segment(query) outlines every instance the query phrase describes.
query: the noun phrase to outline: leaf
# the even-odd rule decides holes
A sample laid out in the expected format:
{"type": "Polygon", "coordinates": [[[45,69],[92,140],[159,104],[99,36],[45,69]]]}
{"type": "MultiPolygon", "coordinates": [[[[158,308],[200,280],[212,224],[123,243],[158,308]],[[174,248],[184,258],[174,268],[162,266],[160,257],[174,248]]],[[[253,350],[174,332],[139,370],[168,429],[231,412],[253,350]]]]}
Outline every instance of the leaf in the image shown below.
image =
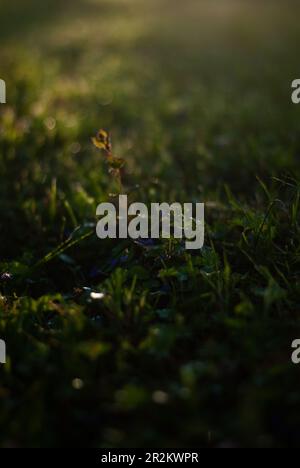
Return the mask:
{"type": "Polygon", "coordinates": [[[121,175],[121,170],[125,164],[125,160],[121,158],[115,157],[112,152],[112,147],[110,137],[106,131],[102,129],[98,131],[97,136],[92,138],[93,144],[99,149],[104,151],[105,155],[106,161],[109,167],[109,173],[118,181],[119,189],[120,191],[122,186],[121,175]]]}
{"type": "Polygon", "coordinates": [[[115,157],[110,155],[107,160],[109,164],[110,167],[114,169],[120,169],[124,166],[125,162],[124,159],[115,157]]]}
{"type": "Polygon", "coordinates": [[[104,151],[105,147],[105,146],[103,142],[99,141],[98,141],[96,137],[92,137],[92,141],[95,147],[99,148],[97,149],[103,149],[104,151]]]}
{"type": "Polygon", "coordinates": [[[99,149],[103,149],[104,150],[109,154],[111,154],[111,143],[109,133],[102,129],[100,129],[97,134],[95,138],[94,136],[92,139],[93,144],[99,149]]]}

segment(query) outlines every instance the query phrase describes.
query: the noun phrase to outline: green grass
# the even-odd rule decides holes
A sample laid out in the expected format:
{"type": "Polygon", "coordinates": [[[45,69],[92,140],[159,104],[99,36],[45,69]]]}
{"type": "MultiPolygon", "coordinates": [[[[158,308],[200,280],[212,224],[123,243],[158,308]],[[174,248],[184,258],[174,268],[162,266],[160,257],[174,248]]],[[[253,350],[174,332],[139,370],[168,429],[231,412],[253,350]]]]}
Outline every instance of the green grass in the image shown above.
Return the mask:
{"type": "Polygon", "coordinates": [[[37,0],[26,0],[26,8],[15,0],[2,2],[0,20],[0,77],[7,81],[8,104],[0,107],[0,270],[13,276],[0,282],[0,337],[7,341],[8,363],[0,368],[0,446],[94,446],[99,447],[300,446],[298,370],[291,362],[291,342],[299,336],[300,259],[299,226],[300,174],[299,165],[299,107],[291,105],[290,83],[298,75],[299,9],[293,2],[273,1],[255,4],[230,0],[222,2],[190,0],[181,5],[167,0],[99,0],[47,1],[47,15],[37,0]],[[95,207],[116,189],[102,158],[90,141],[100,127],[111,131],[115,153],[126,160],[125,187],[135,201],[197,201],[206,203],[206,237],[204,250],[191,254],[174,241],[159,243],[151,247],[128,241],[100,241],[95,234],[95,207]],[[91,292],[104,292],[103,300],[91,300],[91,292]]]}

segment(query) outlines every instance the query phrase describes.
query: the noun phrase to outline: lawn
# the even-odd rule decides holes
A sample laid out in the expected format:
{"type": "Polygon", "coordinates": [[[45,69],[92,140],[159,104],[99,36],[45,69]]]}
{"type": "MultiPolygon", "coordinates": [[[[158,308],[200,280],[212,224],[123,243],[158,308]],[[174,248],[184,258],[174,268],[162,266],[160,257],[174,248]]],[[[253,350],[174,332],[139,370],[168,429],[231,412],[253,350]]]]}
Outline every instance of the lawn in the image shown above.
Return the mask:
{"type": "Polygon", "coordinates": [[[8,362],[0,367],[0,447],[300,447],[300,418],[299,369],[291,361],[291,342],[300,336],[300,144],[299,135],[300,107],[291,103],[291,82],[299,76],[300,5],[293,1],[189,0],[182,2],[167,0],[3,0],[0,9],[0,77],[7,82],[7,105],[0,104],[0,337],[6,341],[8,362]],[[126,161],[122,189],[134,202],[205,202],[205,246],[199,251],[188,251],[175,238],[168,241],[99,240],[96,235],[96,207],[119,190],[101,152],[90,141],[101,127],[111,134],[114,154],[126,161]]]}

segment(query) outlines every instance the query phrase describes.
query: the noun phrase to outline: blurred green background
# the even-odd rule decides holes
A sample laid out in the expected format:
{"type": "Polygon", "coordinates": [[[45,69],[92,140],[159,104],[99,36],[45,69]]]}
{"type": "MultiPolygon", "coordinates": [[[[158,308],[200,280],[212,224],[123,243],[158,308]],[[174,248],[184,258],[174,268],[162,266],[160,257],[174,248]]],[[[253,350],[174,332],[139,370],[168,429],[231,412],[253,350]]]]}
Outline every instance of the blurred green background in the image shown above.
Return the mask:
{"type": "Polygon", "coordinates": [[[299,130],[300,108],[291,104],[291,81],[299,76],[300,4],[293,1],[186,0],[180,3],[169,0],[2,0],[0,7],[0,77],[7,83],[7,104],[0,109],[0,271],[12,276],[0,281],[0,336],[7,341],[8,363],[0,369],[0,445],[7,446],[187,447],[206,446],[299,446],[299,420],[298,369],[290,363],[290,347],[299,327],[300,260],[299,239],[299,130]],[[207,236],[205,250],[192,256],[175,244],[147,247],[127,242],[99,242],[92,233],[96,205],[116,190],[99,153],[92,147],[90,139],[100,127],[111,132],[115,154],[126,159],[125,187],[140,201],[203,201],[207,203],[207,236]],[[91,300],[90,291],[104,291],[105,300],[98,304],[91,300]]]}

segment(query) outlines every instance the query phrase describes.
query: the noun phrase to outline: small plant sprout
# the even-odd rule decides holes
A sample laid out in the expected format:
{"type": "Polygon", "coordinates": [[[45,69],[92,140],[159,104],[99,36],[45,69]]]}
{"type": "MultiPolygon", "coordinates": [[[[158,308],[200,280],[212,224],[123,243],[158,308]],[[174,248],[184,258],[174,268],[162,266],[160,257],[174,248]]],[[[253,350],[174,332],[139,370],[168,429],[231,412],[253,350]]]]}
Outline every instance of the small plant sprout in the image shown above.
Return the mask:
{"type": "Polygon", "coordinates": [[[123,158],[119,158],[113,155],[112,148],[111,138],[108,132],[102,129],[100,129],[97,133],[95,137],[92,138],[92,141],[95,147],[99,149],[104,153],[109,169],[109,173],[117,180],[120,192],[122,192],[122,170],[125,164],[125,160],[123,158]]]}
{"type": "Polygon", "coordinates": [[[0,364],[5,364],[6,362],[6,344],[4,340],[0,339],[0,364]]]}

